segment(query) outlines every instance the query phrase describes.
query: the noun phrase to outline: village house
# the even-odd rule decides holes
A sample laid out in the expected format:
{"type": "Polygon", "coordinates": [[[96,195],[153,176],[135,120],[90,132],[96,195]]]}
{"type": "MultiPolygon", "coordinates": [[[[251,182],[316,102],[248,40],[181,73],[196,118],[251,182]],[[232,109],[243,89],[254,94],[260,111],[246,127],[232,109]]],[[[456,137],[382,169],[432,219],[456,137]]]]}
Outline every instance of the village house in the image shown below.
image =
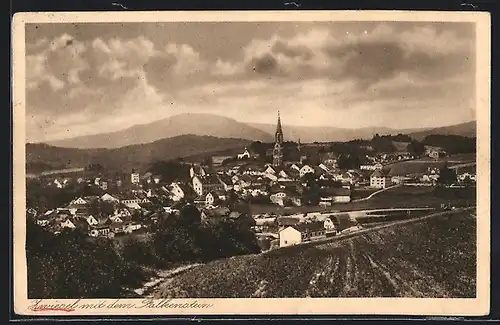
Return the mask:
{"type": "Polygon", "coordinates": [[[216,175],[208,174],[204,176],[194,176],[192,180],[192,186],[195,192],[199,196],[203,196],[206,192],[222,190],[225,188],[216,175]]]}
{"type": "Polygon", "coordinates": [[[305,165],[300,168],[299,173],[300,178],[304,177],[305,175],[309,173],[313,173],[315,172],[314,168],[308,165],[305,165]]]}
{"type": "Polygon", "coordinates": [[[472,173],[466,172],[465,173],[461,173],[457,175],[457,180],[461,182],[464,182],[468,180],[475,182],[476,180],[476,175],[472,173]]]}
{"type": "Polygon", "coordinates": [[[382,189],[387,187],[391,185],[391,179],[384,170],[375,170],[370,176],[370,187],[382,189]]]}
{"type": "Polygon", "coordinates": [[[175,182],[170,185],[170,192],[169,190],[170,195],[169,198],[175,202],[179,201],[187,196],[189,192],[188,187],[181,183],[175,182]]]}
{"type": "Polygon", "coordinates": [[[442,150],[438,149],[428,149],[426,153],[429,157],[435,159],[439,159],[440,157],[444,157],[446,156],[446,152],[442,150]]]}
{"type": "Polygon", "coordinates": [[[239,167],[238,172],[241,175],[245,175],[260,176],[265,174],[265,173],[262,169],[262,167],[257,164],[251,163],[250,164],[246,164],[239,167]]]}
{"type": "Polygon", "coordinates": [[[216,175],[219,179],[219,181],[223,186],[225,191],[228,191],[233,189],[233,182],[231,177],[225,174],[221,173],[220,173],[216,175]]]}
{"type": "Polygon", "coordinates": [[[104,193],[100,198],[101,201],[109,202],[114,203],[118,203],[121,201],[118,198],[107,193],[104,193]]]}
{"type": "Polygon", "coordinates": [[[209,192],[208,192],[205,197],[205,204],[210,205],[216,205],[220,200],[218,195],[213,191],[209,192]]]}
{"type": "Polygon", "coordinates": [[[284,206],[285,204],[285,199],[287,198],[287,194],[285,190],[280,190],[270,195],[270,199],[271,203],[281,205],[279,206],[284,206]]]}
{"type": "Polygon", "coordinates": [[[325,229],[322,222],[311,222],[309,223],[301,223],[291,226],[289,226],[279,231],[280,247],[290,246],[299,244],[303,242],[321,238],[325,236],[325,229]]]}
{"type": "Polygon", "coordinates": [[[245,147],[244,152],[240,154],[237,155],[237,159],[240,160],[246,159],[250,159],[251,155],[247,148],[248,147],[245,147]]]}
{"type": "Polygon", "coordinates": [[[264,171],[264,175],[274,175],[276,174],[276,170],[271,166],[273,165],[267,165],[264,171]]]}
{"type": "Polygon", "coordinates": [[[207,172],[203,166],[199,165],[192,165],[190,169],[190,178],[192,178],[196,176],[200,176],[202,177],[208,174],[207,173],[207,172]]]}
{"type": "Polygon", "coordinates": [[[371,171],[380,170],[384,167],[383,166],[381,163],[374,163],[376,164],[368,165],[362,165],[360,166],[360,170],[367,170],[371,171]]]}
{"type": "Polygon", "coordinates": [[[86,217],[85,220],[88,224],[90,226],[95,226],[99,224],[97,223],[99,223],[97,219],[91,215],[90,215],[86,217]]]}
{"type": "Polygon", "coordinates": [[[329,217],[325,218],[323,225],[327,234],[337,234],[339,225],[338,219],[334,216],[327,216],[329,217]]]}
{"type": "Polygon", "coordinates": [[[61,221],[60,227],[62,228],[66,228],[75,229],[76,227],[74,223],[68,218],[67,219],[62,222],[61,221]]]}
{"type": "Polygon", "coordinates": [[[136,185],[140,183],[140,173],[135,171],[134,169],[130,175],[131,184],[132,184],[136,185]]]}

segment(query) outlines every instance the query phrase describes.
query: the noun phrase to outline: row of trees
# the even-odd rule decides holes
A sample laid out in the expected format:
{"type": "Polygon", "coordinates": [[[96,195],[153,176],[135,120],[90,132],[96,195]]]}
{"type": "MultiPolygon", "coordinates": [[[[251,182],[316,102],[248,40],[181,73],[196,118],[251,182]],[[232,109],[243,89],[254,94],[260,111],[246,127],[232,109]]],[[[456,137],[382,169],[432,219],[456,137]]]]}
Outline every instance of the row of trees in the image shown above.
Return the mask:
{"type": "Polygon", "coordinates": [[[160,220],[157,230],[145,240],[140,241],[133,239],[126,241],[123,248],[123,253],[127,260],[146,265],[160,265],[164,267],[170,267],[179,264],[210,261],[215,259],[233,256],[260,252],[260,248],[249,221],[252,217],[245,215],[237,219],[221,218],[215,219],[211,222],[201,222],[201,213],[194,205],[188,204],[181,209],[179,214],[168,215],[160,220]]]}

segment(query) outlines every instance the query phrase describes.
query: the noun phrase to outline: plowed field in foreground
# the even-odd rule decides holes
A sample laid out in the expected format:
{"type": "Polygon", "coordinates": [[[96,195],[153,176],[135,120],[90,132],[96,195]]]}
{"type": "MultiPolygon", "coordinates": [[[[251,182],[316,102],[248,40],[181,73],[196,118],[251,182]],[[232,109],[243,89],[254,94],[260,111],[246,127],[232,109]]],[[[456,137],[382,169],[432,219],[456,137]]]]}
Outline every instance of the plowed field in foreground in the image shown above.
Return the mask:
{"type": "Polygon", "coordinates": [[[265,254],[237,257],[216,261],[192,269],[171,279],[166,279],[156,292],[155,297],[168,298],[277,297],[454,297],[476,297],[476,220],[472,211],[429,218],[415,223],[393,226],[343,240],[316,245],[299,246],[276,250],[265,254]]]}

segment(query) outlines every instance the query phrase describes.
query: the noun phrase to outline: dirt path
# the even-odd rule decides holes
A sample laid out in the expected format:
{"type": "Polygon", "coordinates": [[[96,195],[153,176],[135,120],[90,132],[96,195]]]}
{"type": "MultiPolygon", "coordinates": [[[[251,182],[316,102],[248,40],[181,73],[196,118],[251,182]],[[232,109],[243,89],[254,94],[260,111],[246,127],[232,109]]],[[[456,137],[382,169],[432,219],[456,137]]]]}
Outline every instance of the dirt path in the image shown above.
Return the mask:
{"type": "Polygon", "coordinates": [[[172,269],[164,270],[160,270],[156,272],[156,277],[152,277],[148,282],[144,283],[142,287],[134,290],[135,293],[141,296],[145,296],[146,297],[153,293],[160,284],[176,276],[193,268],[203,265],[204,264],[191,264],[182,266],[172,269]]]}

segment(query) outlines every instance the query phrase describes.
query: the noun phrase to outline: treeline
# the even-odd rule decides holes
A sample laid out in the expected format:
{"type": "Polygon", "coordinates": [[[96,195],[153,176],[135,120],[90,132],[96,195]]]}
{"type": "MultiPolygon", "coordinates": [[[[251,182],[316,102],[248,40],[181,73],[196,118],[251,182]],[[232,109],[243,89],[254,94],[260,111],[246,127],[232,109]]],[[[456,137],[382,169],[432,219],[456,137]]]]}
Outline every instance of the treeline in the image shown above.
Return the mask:
{"type": "Polygon", "coordinates": [[[239,255],[258,253],[260,248],[251,226],[251,217],[245,214],[236,219],[224,218],[215,219],[211,222],[202,222],[199,210],[193,205],[188,204],[181,209],[179,214],[167,215],[159,221],[156,231],[150,236],[142,241],[131,238],[125,241],[122,250],[123,255],[126,260],[146,266],[171,267],[181,264],[206,262],[216,259],[239,255]]]}
{"type": "Polygon", "coordinates": [[[455,135],[441,135],[433,134],[425,137],[421,142],[425,145],[434,146],[443,148],[446,152],[450,154],[469,153],[476,153],[476,138],[472,138],[455,135]]]}
{"type": "Polygon", "coordinates": [[[127,297],[134,296],[129,288],[138,287],[145,279],[145,275],[141,269],[134,264],[123,259],[117,254],[109,240],[105,239],[95,240],[76,230],[66,230],[58,235],[54,235],[35,224],[30,218],[27,222],[26,237],[27,270],[28,274],[28,298],[32,299],[45,298],[58,299],[73,298],[94,298],[127,297]]]}

